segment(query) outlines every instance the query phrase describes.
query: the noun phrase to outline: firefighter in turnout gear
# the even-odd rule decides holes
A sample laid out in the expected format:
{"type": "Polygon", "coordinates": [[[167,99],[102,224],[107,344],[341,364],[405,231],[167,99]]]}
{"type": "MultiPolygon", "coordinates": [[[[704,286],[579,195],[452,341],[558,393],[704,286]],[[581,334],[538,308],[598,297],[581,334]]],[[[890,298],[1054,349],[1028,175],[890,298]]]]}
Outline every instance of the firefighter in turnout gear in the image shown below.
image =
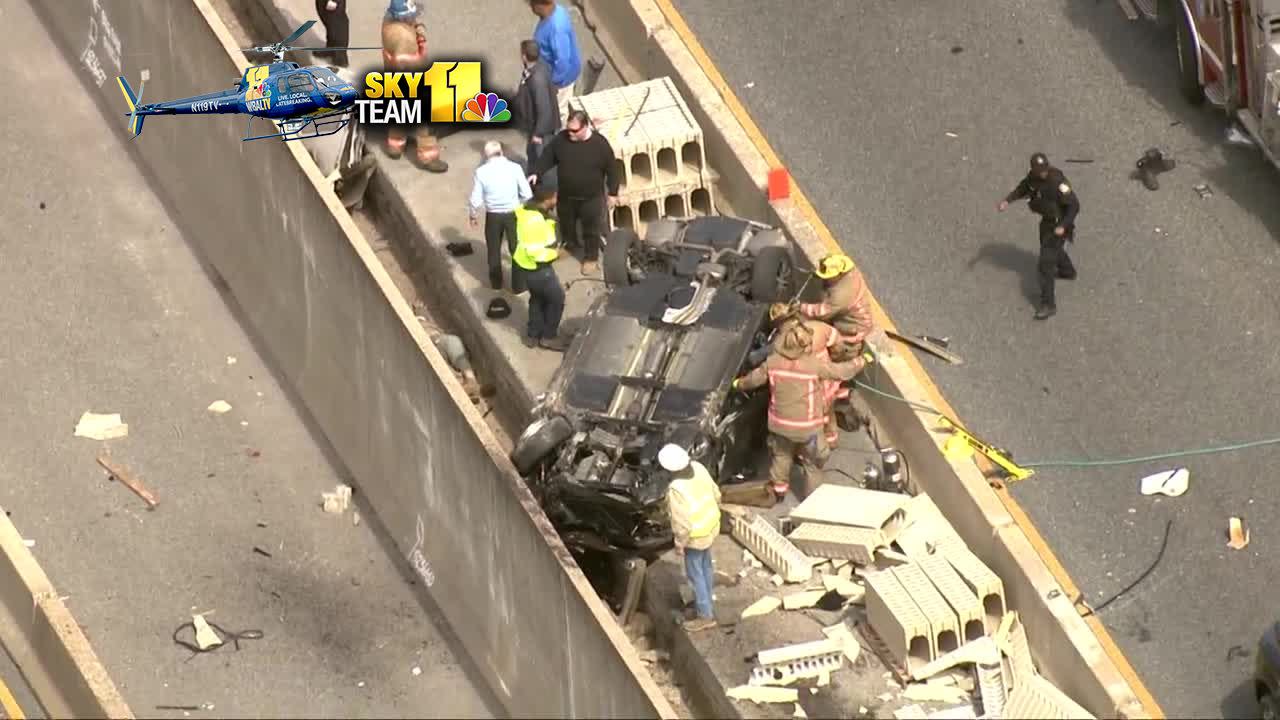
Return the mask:
{"type": "MultiPolygon", "coordinates": [[[[390,4],[382,22],[381,30],[384,71],[426,71],[432,63],[427,57],[426,31],[415,0],[390,0],[390,4]]],[[[438,141],[426,124],[412,130],[416,146],[416,164],[423,169],[436,173],[445,173],[449,165],[441,159],[438,141]]],[[[389,126],[387,134],[385,148],[388,155],[394,159],[400,158],[408,141],[404,128],[389,126]]]]}
{"type": "Polygon", "coordinates": [[[867,360],[863,356],[837,363],[825,356],[813,353],[812,335],[796,323],[783,332],[778,350],[751,372],[732,381],[732,388],[747,391],[769,384],[770,388],[768,419],[770,459],[770,478],[774,492],[781,498],[787,494],[792,466],[798,458],[807,471],[806,491],[810,493],[823,483],[822,469],[830,455],[830,447],[826,439],[829,403],[829,381],[848,381],[865,367],[867,360]]]}
{"type": "Polygon", "coordinates": [[[1010,203],[1026,198],[1031,211],[1041,216],[1039,228],[1040,252],[1038,262],[1038,273],[1040,289],[1040,304],[1035,315],[1035,319],[1047,319],[1056,313],[1055,279],[1072,280],[1078,275],[1065,249],[1065,244],[1074,240],[1075,220],[1080,209],[1079,199],[1064,174],[1050,163],[1044,153],[1034,153],[1030,160],[1030,170],[1018,185],[998,205],[997,210],[1004,213],[1010,203]]]}
{"type": "MultiPolygon", "coordinates": [[[[797,330],[810,341],[808,353],[819,357],[828,358],[832,356],[840,357],[845,354],[844,342],[839,332],[831,324],[818,320],[800,318],[793,306],[783,303],[774,303],[770,308],[770,319],[776,326],[775,340],[769,350],[776,354],[781,348],[782,340],[791,330],[797,330]]],[[[824,433],[828,446],[834,449],[839,439],[839,430],[834,412],[834,406],[838,395],[842,389],[840,381],[825,381],[824,386],[824,397],[826,404],[826,423],[824,427],[824,433]]]]}
{"type": "Polygon", "coordinates": [[[800,304],[799,311],[803,317],[825,321],[837,329],[845,346],[843,354],[832,354],[836,361],[861,354],[863,343],[874,327],[870,306],[870,297],[865,280],[850,258],[843,254],[833,254],[822,259],[814,274],[826,284],[825,298],[819,303],[800,304]]]}

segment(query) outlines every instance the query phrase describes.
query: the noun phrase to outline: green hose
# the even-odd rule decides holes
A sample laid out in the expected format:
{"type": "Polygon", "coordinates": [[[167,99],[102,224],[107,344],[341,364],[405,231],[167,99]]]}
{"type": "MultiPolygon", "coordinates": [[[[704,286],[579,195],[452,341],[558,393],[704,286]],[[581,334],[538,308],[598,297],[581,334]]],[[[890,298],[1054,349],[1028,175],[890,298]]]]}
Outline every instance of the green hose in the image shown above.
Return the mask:
{"type": "MultiPolygon", "coordinates": [[[[1187,450],[1182,450],[1131,458],[1100,460],[1050,460],[1026,462],[1017,462],[1019,466],[1026,468],[1065,467],[1101,467],[1137,464],[1160,460],[1232,452],[1263,446],[1280,444],[1280,436],[1260,440],[1187,450]]],[[[854,380],[857,386],[873,393],[905,404],[917,410],[943,417],[947,416],[933,408],[871,386],[859,380],[854,380]]],[[[878,361],[875,365],[878,371],[878,361]]]]}

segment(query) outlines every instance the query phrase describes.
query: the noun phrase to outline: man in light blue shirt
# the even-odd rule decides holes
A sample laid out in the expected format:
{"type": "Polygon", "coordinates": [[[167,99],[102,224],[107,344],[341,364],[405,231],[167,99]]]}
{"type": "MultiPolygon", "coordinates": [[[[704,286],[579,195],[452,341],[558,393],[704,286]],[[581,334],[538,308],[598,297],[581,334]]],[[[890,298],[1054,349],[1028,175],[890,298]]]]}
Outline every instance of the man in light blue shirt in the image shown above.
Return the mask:
{"type": "MultiPolygon", "coordinates": [[[[533,196],[525,172],[521,166],[505,157],[501,143],[489,140],[484,147],[485,162],[476,169],[470,198],[469,223],[472,228],[478,227],[478,212],[485,210],[484,233],[488,252],[487,257],[489,274],[492,290],[503,289],[502,254],[502,243],[504,236],[510,253],[514,253],[517,244],[515,211],[533,196]]],[[[511,272],[511,291],[518,294],[525,290],[520,268],[512,261],[511,272]]]]}
{"type": "Polygon", "coordinates": [[[551,80],[557,91],[560,114],[563,119],[568,111],[568,105],[581,71],[581,56],[570,12],[552,0],[530,0],[531,9],[540,19],[535,28],[534,39],[538,44],[541,56],[551,70],[551,80]]]}

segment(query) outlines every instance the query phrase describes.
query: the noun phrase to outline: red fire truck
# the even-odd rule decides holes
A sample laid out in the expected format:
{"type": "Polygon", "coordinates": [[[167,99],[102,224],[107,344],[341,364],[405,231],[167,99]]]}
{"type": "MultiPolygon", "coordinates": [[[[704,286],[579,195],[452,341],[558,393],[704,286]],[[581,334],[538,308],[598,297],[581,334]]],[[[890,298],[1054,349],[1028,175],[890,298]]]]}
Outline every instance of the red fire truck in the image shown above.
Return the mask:
{"type": "Polygon", "coordinates": [[[1181,90],[1188,101],[1199,105],[1207,99],[1237,121],[1274,164],[1280,165],[1280,6],[1280,0],[1121,0],[1122,7],[1129,6],[1148,18],[1176,30],[1181,90]]]}

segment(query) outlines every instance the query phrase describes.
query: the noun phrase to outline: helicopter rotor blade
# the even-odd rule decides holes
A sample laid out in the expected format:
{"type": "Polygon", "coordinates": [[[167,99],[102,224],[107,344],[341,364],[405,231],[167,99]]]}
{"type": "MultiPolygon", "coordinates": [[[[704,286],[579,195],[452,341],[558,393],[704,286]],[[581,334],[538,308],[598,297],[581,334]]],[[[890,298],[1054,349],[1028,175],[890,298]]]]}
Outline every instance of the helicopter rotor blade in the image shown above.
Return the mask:
{"type": "Polygon", "coordinates": [[[304,23],[290,35],[275,45],[279,47],[287,46],[291,42],[299,38],[317,22],[314,20],[309,20],[304,23]]]}

